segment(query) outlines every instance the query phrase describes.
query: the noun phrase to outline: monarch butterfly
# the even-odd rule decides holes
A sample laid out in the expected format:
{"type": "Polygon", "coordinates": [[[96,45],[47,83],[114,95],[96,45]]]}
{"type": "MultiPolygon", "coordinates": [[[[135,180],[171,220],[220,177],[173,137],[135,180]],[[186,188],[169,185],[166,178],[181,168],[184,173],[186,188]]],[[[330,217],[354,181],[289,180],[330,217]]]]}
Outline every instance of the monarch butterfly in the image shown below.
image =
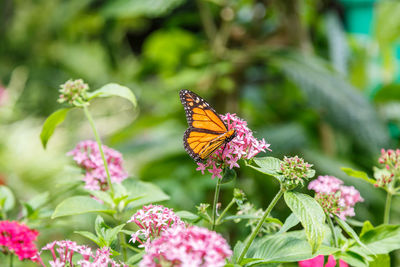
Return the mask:
{"type": "Polygon", "coordinates": [[[228,130],[226,125],[212,107],[202,98],[189,90],[180,90],[180,99],[184,107],[189,128],[185,132],[183,137],[184,147],[187,152],[196,162],[200,162],[206,159],[221,146],[226,144],[232,140],[236,135],[235,129],[228,130]]]}

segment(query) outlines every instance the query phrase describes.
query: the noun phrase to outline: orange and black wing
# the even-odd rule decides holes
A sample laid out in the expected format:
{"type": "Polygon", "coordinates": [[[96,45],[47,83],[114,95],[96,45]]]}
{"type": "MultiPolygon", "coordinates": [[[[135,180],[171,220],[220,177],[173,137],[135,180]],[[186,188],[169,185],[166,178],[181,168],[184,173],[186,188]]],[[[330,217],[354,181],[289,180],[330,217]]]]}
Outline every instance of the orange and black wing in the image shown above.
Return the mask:
{"type": "Polygon", "coordinates": [[[207,159],[215,150],[225,143],[230,141],[235,136],[235,130],[228,131],[226,125],[212,107],[203,99],[194,93],[188,90],[180,90],[180,98],[185,110],[186,116],[189,126],[184,135],[183,140],[185,149],[188,153],[195,161],[199,161],[207,159]]]}
{"type": "Polygon", "coordinates": [[[184,107],[189,128],[195,128],[201,130],[205,130],[212,133],[217,133],[222,134],[227,132],[227,128],[225,124],[219,116],[211,106],[203,99],[199,96],[192,92],[188,90],[180,90],[180,99],[184,107]]]}

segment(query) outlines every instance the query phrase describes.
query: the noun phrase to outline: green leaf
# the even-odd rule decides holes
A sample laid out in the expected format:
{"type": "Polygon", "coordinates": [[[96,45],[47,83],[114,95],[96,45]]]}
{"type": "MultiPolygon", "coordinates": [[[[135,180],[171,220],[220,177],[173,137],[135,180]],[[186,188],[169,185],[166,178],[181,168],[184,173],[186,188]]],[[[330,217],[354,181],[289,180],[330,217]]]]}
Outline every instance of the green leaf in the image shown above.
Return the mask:
{"type": "Polygon", "coordinates": [[[335,258],[337,258],[341,259],[347,263],[351,266],[358,267],[369,267],[368,263],[365,258],[361,255],[357,253],[350,251],[345,251],[343,252],[338,252],[334,254],[335,258]]]}
{"type": "Polygon", "coordinates": [[[129,198],[135,199],[140,196],[140,198],[133,201],[127,205],[127,209],[131,209],[136,207],[140,207],[146,204],[158,202],[168,200],[169,196],[164,193],[159,187],[151,183],[144,182],[133,179],[126,179],[122,183],[126,189],[129,194],[129,198]]]}
{"type": "MultiPolygon", "coordinates": [[[[360,238],[363,244],[368,247],[367,254],[373,254],[369,252],[372,251],[378,254],[386,254],[398,249],[400,249],[400,225],[380,225],[370,230],[365,232],[360,238]]],[[[356,244],[352,249],[359,252],[362,246],[356,244]]]]}
{"type": "Polygon", "coordinates": [[[15,205],[15,199],[14,195],[10,189],[6,186],[0,186],[0,198],[2,201],[1,209],[2,209],[5,211],[10,211],[15,205]]]}
{"type": "Polygon", "coordinates": [[[112,198],[108,192],[101,191],[97,190],[87,190],[87,192],[95,197],[100,200],[107,204],[111,207],[112,207],[114,203],[112,198]]]}
{"type": "Polygon", "coordinates": [[[118,96],[124,98],[128,100],[132,103],[135,108],[137,104],[137,103],[135,95],[134,95],[130,89],[124,86],[114,83],[110,83],[105,85],[99,89],[90,93],[89,96],[89,100],[90,100],[97,97],[103,97],[118,96]]]}
{"type": "Polygon", "coordinates": [[[249,166],[256,170],[260,172],[274,177],[280,181],[282,181],[283,178],[281,174],[280,163],[281,165],[281,160],[278,159],[273,157],[262,157],[258,158],[254,158],[253,161],[259,166],[247,165],[249,166]]]}
{"type": "Polygon", "coordinates": [[[367,220],[368,221],[365,221],[362,227],[360,235],[360,238],[367,232],[373,229],[374,229],[374,227],[371,223],[371,222],[367,220]]]}
{"type": "Polygon", "coordinates": [[[295,226],[300,222],[299,220],[294,213],[291,213],[286,219],[283,225],[279,231],[278,230],[278,234],[281,233],[287,232],[290,229],[295,226]]]}
{"type": "Polygon", "coordinates": [[[66,116],[68,112],[71,108],[64,108],[56,111],[49,116],[44,122],[40,136],[41,141],[44,148],[46,148],[47,144],[49,140],[53,134],[56,127],[64,121],[66,116]]]}
{"type": "Polygon", "coordinates": [[[125,18],[143,16],[156,17],[161,16],[169,12],[184,2],[184,0],[149,0],[145,1],[139,0],[116,0],[108,3],[102,11],[105,16],[114,17],[125,18]]]}
{"type": "Polygon", "coordinates": [[[126,263],[129,264],[134,264],[140,261],[142,258],[145,252],[146,251],[142,251],[138,253],[129,258],[126,263]]]}
{"type": "Polygon", "coordinates": [[[119,225],[113,228],[109,229],[106,230],[104,238],[108,246],[110,246],[114,240],[116,240],[118,236],[117,236],[120,231],[121,233],[121,231],[126,224],[125,223],[120,225],[119,225]]]}
{"type": "Polygon", "coordinates": [[[174,214],[178,215],[182,220],[191,221],[189,222],[195,221],[199,219],[199,216],[188,211],[179,211],[174,214]]]}
{"type": "Polygon", "coordinates": [[[95,231],[98,237],[104,237],[104,228],[109,228],[105,223],[103,218],[101,218],[103,217],[99,215],[96,217],[95,224],[95,231]]]}
{"type": "Polygon", "coordinates": [[[325,245],[320,246],[316,253],[312,253],[310,246],[307,241],[304,231],[293,231],[280,234],[277,234],[265,237],[255,242],[253,250],[254,254],[249,256],[259,260],[252,262],[247,266],[254,266],[262,263],[281,262],[295,262],[312,258],[318,255],[331,255],[340,249],[324,246],[325,245]]]}
{"type": "Polygon", "coordinates": [[[105,206],[101,204],[97,201],[87,196],[75,196],[66,199],[59,204],[56,208],[54,212],[51,217],[53,219],[58,217],[74,215],[89,213],[97,212],[101,212],[113,214],[115,211],[109,209],[105,206]]]}
{"type": "Polygon", "coordinates": [[[221,181],[221,184],[225,184],[230,182],[234,180],[237,176],[236,171],[233,169],[229,169],[231,168],[226,167],[221,181]]]}
{"type": "Polygon", "coordinates": [[[238,259],[244,248],[245,244],[243,242],[239,241],[235,244],[233,251],[232,260],[232,262],[237,262],[238,259]]]}
{"type": "Polygon", "coordinates": [[[313,252],[317,251],[322,242],[324,238],[325,232],[324,224],[325,220],[325,216],[324,212],[321,207],[316,201],[315,199],[307,195],[298,192],[286,191],[284,194],[284,198],[287,204],[292,211],[300,221],[305,230],[306,235],[313,252]]]}
{"type": "Polygon", "coordinates": [[[355,231],[343,220],[337,216],[334,216],[335,220],[342,229],[352,238],[356,241],[356,243],[369,252],[367,253],[369,254],[375,255],[375,253],[362,242],[355,231]]]}
{"type": "Polygon", "coordinates": [[[375,261],[369,262],[369,267],[389,267],[391,266],[390,262],[390,258],[388,254],[379,254],[381,255],[377,255],[377,257],[373,260],[375,261]]]}
{"type": "Polygon", "coordinates": [[[359,178],[371,184],[375,184],[376,181],[373,179],[369,178],[369,176],[365,172],[354,170],[350,168],[348,168],[342,167],[341,170],[345,172],[348,175],[352,177],[359,178]]]}
{"type": "Polygon", "coordinates": [[[100,241],[98,237],[92,233],[87,231],[74,231],[74,233],[76,233],[82,236],[87,238],[95,243],[99,246],[100,246],[100,241]]]}
{"type": "Polygon", "coordinates": [[[35,197],[31,199],[27,202],[33,209],[37,209],[44,205],[48,202],[49,198],[49,192],[45,192],[40,194],[35,196],[35,197]]]}

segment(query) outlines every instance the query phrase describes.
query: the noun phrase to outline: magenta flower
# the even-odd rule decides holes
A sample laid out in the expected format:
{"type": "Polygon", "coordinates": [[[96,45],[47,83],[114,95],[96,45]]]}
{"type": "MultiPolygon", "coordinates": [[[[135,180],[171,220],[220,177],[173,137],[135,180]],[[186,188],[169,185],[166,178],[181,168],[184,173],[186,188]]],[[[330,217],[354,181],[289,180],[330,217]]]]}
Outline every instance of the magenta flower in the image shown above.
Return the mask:
{"type": "MultiPolygon", "coordinates": [[[[324,255],[320,255],[308,260],[304,260],[299,262],[299,267],[333,267],[337,266],[336,263],[336,261],[332,255],[329,255],[327,263],[324,266],[324,259],[325,261],[324,255]]],[[[339,267],[348,267],[349,265],[344,261],[340,259],[339,262],[339,267]]]]}
{"type": "MultiPolygon", "coordinates": [[[[86,182],[85,188],[91,190],[102,190],[104,191],[108,189],[107,180],[107,176],[99,149],[99,148],[96,142],[91,140],[85,140],[87,141],[82,141],[71,151],[66,154],[71,155],[78,165],[86,171],[85,177],[82,179],[86,182]]],[[[123,161],[122,154],[115,150],[104,145],[102,146],[108,166],[112,183],[120,183],[129,176],[124,170],[122,165],[123,161]]]]}
{"type": "Polygon", "coordinates": [[[192,226],[187,228],[181,227],[177,227],[170,231],[165,232],[157,239],[151,242],[150,246],[146,248],[146,253],[140,263],[139,267],[156,267],[163,266],[186,267],[217,267],[224,266],[226,263],[225,259],[232,255],[232,251],[224,238],[219,234],[204,228],[192,226]]]}
{"type": "Polygon", "coordinates": [[[345,220],[347,216],[355,216],[354,207],[357,202],[362,202],[363,200],[358,190],[357,190],[352,186],[344,186],[343,181],[335,177],[331,176],[319,176],[317,179],[309,183],[308,189],[316,192],[315,198],[320,204],[326,213],[330,214],[334,214],[345,220]]]}
{"type": "MultiPolygon", "coordinates": [[[[111,257],[110,249],[106,247],[101,248],[97,249],[94,255],[90,247],[83,245],[78,245],[76,242],[68,240],[62,240],[60,241],[54,241],[48,244],[42,248],[41,253],[46,250],[50,250],[52,254],[53,260],[49,261],[50,267],[55,267],[74,266],[73,262],[73,256],[78,254],[81,259],[76,263],[83,267],[110,267],[108,266],[116,267],[129,266],[122,263],[116,263],[111,257]]],[[[43,266],[46,266],[41,259],[40,260],[43,266]]]]}
{"type": "Polygon", "coordinates": [[[185,227],[185,223],[174,213],[172,209],[167,208],[161,205],[154,205],[150,204],[137,211],[131,218],[128,222],[133,222],[141,228],[132,235],[130,241],[134,242],[138,241],[140,243],[139,247],[148,247],[151,241],[152,240],[160,236],[164,232],[179,226],[185,227]]]}
{"type": "Polygon", "coordinates": [[[264,139],[259,140],[254,137],[252,131],[247,126],[247,122],[238,117],[234,114],[227,113],[226,115],[220,115],[221,118],[227,126],[228,130],[235,129],[236,131],[236,137],[224,146],[218,149],[209,157],[205,163],[197,163],[199,167],[195,170],[201,171],[203,175],[206,168],[212,175],[213,180],[215,177],[222,178],[222,170],[227,167],[231,169],[239,166],[237,162],[241,159],[250,159],[254,157],[260,152],[264,152],[269,149],[270,144],[267,144],[264,139]]]}
{"type": "Polygon", "coordinates": [[[37,261],[37,255],[38,251],[34,242],[38,236],[38,232],[29,228],[25,225],[16,221],[0,221],[0,251],[6,254],[12,253],[18,256],[19,260],[27,259],[33,261],[37,261]]]}
{"type": "Polygon", "coordinates": [[[86,101],[87,97],[87,92],[89,88],[88,84],[84,83],[83,79],[71,80],[71,79],[66,82],[60,86],[60,91],[59,89],[60,95],[58,101],[60,103],[68,102],[70,104],[82,104],[82,102],[86,101]]]}

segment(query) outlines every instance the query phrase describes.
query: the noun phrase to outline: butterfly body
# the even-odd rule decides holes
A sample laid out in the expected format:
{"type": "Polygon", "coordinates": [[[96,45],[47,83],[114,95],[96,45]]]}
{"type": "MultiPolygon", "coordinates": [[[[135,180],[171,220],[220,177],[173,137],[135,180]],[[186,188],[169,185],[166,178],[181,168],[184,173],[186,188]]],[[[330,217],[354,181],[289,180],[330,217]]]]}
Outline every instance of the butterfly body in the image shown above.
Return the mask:
{"type": "Polygon", "coordinates": [[[228,130],[228,128],[215,111],[206,101],[194,93],[188,90],[180,90],[180,99],[184,107],[189,127],[185,132],[183,139],[185,149],[192,158],[197,162],[205,160],[215,151],[223,145],[224,145],[231,141],[236,135],[235,129],[228,130]]]}

